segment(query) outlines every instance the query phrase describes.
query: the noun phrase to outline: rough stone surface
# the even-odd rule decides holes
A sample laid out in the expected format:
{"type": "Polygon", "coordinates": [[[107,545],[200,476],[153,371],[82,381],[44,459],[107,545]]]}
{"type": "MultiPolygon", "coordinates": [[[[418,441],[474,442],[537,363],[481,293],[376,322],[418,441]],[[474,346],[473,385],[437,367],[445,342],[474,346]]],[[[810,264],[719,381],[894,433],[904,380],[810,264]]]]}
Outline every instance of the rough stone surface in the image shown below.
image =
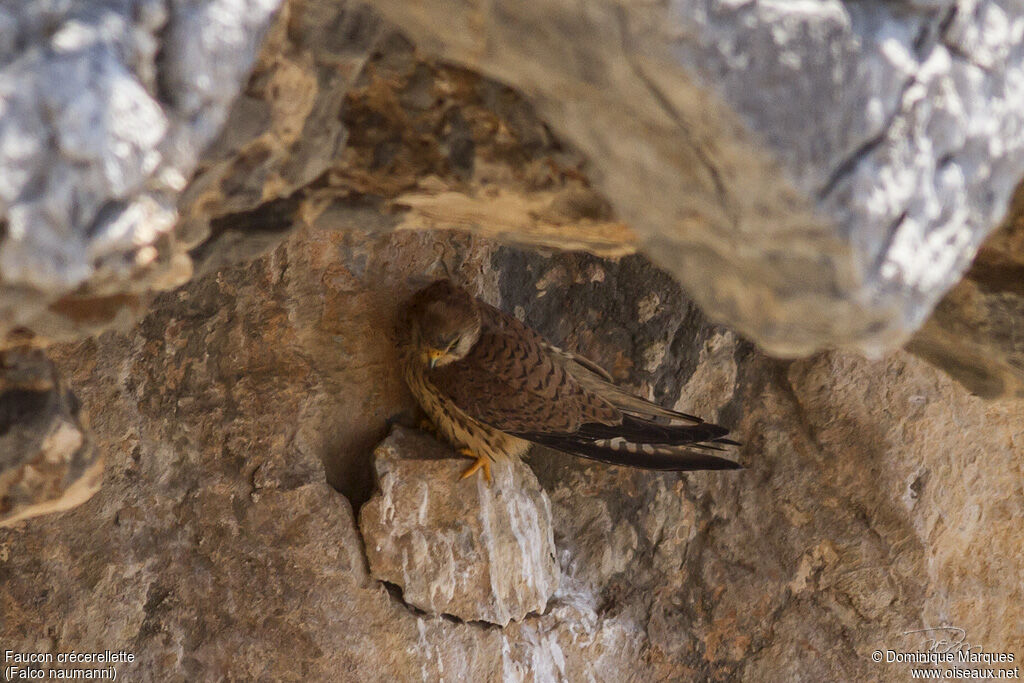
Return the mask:
{"type": "Polygon", "coordinates": [[[601,600],[591,587],[565,582],[546,609],[502,629],[425,615],[407,606],[371,575],[348,499],[327,485],[324,469],[358,504],[370,496],[370,453],[396,414],[409,413],[412,406],[397,371],[391,337],[395,304],[409,294],[409,280],[446,270],[495,301],[494,247],[458,235],[406,233],[375,237],[350,226],[345,232],[299,228],[273,253],[249,264],[221,270],[159,297],[152,313],[127,335],[113,333],[50,351],[91,412],[98,447],[109,458],[104,487],[74,515],[24,522],[0,533],[0,639],[13,650],[130,648],[139,664],[121,672],[145,680],[193,680],[210,676],[280,680],[411,680],[464,677],[474,680],[529,680],[546,674],[585,680],[627,670],[642,658],[643,639],[633,622],[600,616],[601,600]]]}
{"type": "Polygon", "coordinates": [[[493,464],[491,485],[480,476],[465,481],[459,478],[468,463],[449,448],[425,436],[398,426],[375,451],[373,464],[377,491],[360,509],[359,524],[373,577],[398,586],[406,603],[432,614],[447,614],[468,621],[484,621],[505,626],[511,620],[521,620],[529,613],[542,613],[559,583],[552,531],[550,502],[530,469],[518,459],[493,464]]]}
{"type": "Polygon", "coordinates": [[[1024,185],[1018,189],[1007,222],[985,242],[964,278],[939,304],[908,346],[910,350],[943,369],[974,393],[985,398],[1006,397],[1024,397],[1024,275],[1024,185]]]}
{"type": "Polygon", "coordinates": [[[294,0],[284,5],[242,98],[183,198],[182,238],[199,245],[191,252],[201,273],[266,250],[298,220],[331,229],[345,224],[354,206],[362,209],[366,229],[385,230],[457,229],[513,243],[587,250],[605,255],[629,254],[636,248],[633,232],[613,216],[609,203],[588,185],[584,157],[562,146],[524,100],[508,88],[470,72],[424,59],[406,39],[363,7],[350,8],[319,0],[294,0]],[[328,40],[324,34],[348,36],[340,45],[328,40]]]}
{"type": "Polygon", "coordinates": [[[63,511],[82,503],[100,488],[104,456],[94,448],[83,421],[78,401],[58,380],[54,367],[41,350],[21,347],[0,353],[0,526],[9,526],[23,519],[39,515],[63,511]]]}
{"type": "Polygon", "coordinates": [[[447,233],[372,235],[351,227],[343,232],[301,226],[265,258],[210,274],[158,299],[151,314],[135,330],[53,349],[54,360],[92,417],[98,448],[108,457],[104,486],[90,501],[61,516],[24,521],[0,535],[0,641],[16,650],[129,648],[139,660],[128,673],[142,680],[192,680],[215,676],[280,680],[501,680],[907,680],[906,667],[871,663],[870,652],[909,642],[903,631],[930,626],[957,625],[987,650],[1024,654],[1022,522],[1021,462],[1024,408],[1019,400],[982,401],[924,362],[903,353],[878,363],[834,352],[796,363],[769,360],[731,333],[706,323],[668,276],[634,255],[615,262],[574,253],[545,257],[447,233]],[[502,628],[422,614],[371,576],[352,509],[370,497],[371,452],[397,414],[413,415],[389,344],[394,307],[418,276],[446,270],[487,300],[502,305],[568,348],[584,350],[641,393],[732,426],[745,444],[740,456],[746,470],[730,473],[660,474],[612,468],[538,450],[528,461],[551,500],[554,538],[561,580],[545,611],[502,628]],[[325,483],[325,469],[347,494],[341,495],[325,483]]]}
{"type": "Polygon", "coordinates": [[[221,128],[228,109],[256,56],[264,31],[279,0],[202,0],[198,2],[91,0],[87,2],[3,2],[0,7],[0,216],[0,293],[4,314],[0,321],[0,346],[11,331],[24,328],[45,339],[73,339],[118,322],[118,314],[139,313],[139,294],[180,284],[191,274],[189,259],[174,244],[175,204],[203,150],[221,128]],[[86,314],[64,311],[70,295],[85,301],[86,314]]]}
{"type": "Polygon", "coordinates": [[[550,31],[569,10],[546,0],[509,14],[496,4],[479,14],[445,3],[378,5],[431,49],[516,85],[536,102],[542,118],[512,92],[478,77],[416,57],[410,44],[365,6],[324,0],[290,0],[279,12],[241,97],[232,99],[255,54],[277,0],[222,0],[193,3],[93,1],[73,4],[15,3],[0,10],[0,91],[8,94],[0,120],[2,242],[1,345],[18,344],[26,331],[42,339],[69,339],[131,324],[150,304],[151,292],[182,283],[196,258],[204,272],[271,249],[296,219],[329,224],[353,202],[366,201],[366,223],[381,229],[459,228],[514,242],[622,255],[640,245],[676,275],[704,308],[774,351],[793,353],[829,344],[879,350],[905,339],[960,271],[1002,208],[1021,167],[1021,8],[1011,2],[802,4],[701,2],[625,8],[606,2],[577,17],[574,32],[550,31]],[[534,158],[511,174],[501,158],[515,152],[534,158]],[[347,138],[352,124],[361,130],[354,145],[347,138]],[[562,142],[556,141],[543,121],[554,123],[562,142]],[[589,186],[592,179],[617,209],[589,186]]]}
{"type": "Polygon", "coordinates": [[[404,29],[423,49],[501,80],[525,93],[561,137],[585,152],[594,168],[592,178],[638,236],[646,254],[674,274],[703,309],[777,354],[803,354],[822,347],[855,348],[875,353],[902,345],[968,265],[982,239],[1000,220],[1024,166],[1024,9],[1018,0],[921,3],[858,2],[784,3],[770,1],[692,0],[637,4],[605,0],[580,7],[565,0],[534,0],[528,3],[379,0],[373,4],[404,29]]]}
{"type": "MultiPolygon", "coordinates": [[[[199,275],[180,289],[153,297],[144,272],[137,292],[118,280],[29,308],[5,291],[3,320],[57,305],[56,318],[85,320],[68,335],[123,322],[101,336],[54,346],[48,352],[82,409],[57,391],[71,421],[88,412],[95,452],[106,459],[103,489],[67,514],[21,520],[0,531],[0,643],[16,651],[130,650],[137,663],[118,669],[123,680],[908,680],[907,667],[872,663],[874,649],[927,647],[905,631],[935,626],[960,626],[974,645],[1024,658],[1023,515],[1024,404],[1009,391],[984,401],[928,364],[904,352],[876,362],[834,351],[791,363],[769,359],[734,333],[708,323],[671,277],[638,255],[614,259],[503,248],[483,236],[543,245],[568,244],[617,255],[637,244],[624,219],[648,240],[669,210],[689,205],[714,217],[717,199],[685,205],[666,178],[700,189],[714,183],[700,163],[678,163],[678,128],[652,116],[621,120],[615,133],[588,142],[608,146],[604,156],[569,148],[515,92],[479,75],[424,59],[409,42],[347,4],[295,0],[280,13],[232,121],[212,147],[180,209],[183,218],[169,253],[187,245],[199,275]],[[373,494],[371,453],[395,422],[415,423],[415,409],[398,373],[392,338],[395,307],[419,285],[440,275],[451,277],[569,348],[587,353],[637,393],[726,424],[744,441],[742,472],[681,474],[624,471],[538,449],[527,461],[549,498],[560,581],[546,608],[502,627],[424,613],[372,576],[355,514],[373,494]],[[622,183],[628,171],[651,211],[650,223],[637,222],[638,196],[615,196],[611,173],[622,183]],[[637,124],[650,126],[648,143],[637,148],[637,124]],[[426,230],[454,226],[476,234],[426,230]],[[319,130],[321,146],[302,142],[319,130]],[[288,165],[298,148],[307,160],[288,165]]],[[[603,90],[629,81],[599,57],[623,43],[596,32],[597,42],[563,42],[563,65],[588,69],[586,82],[561,80],[566,101],[595,102],[595,89],[615,97],[582,116],[598,131],[625,101],[646,112],[652,88],[603,90]]],[[[895,12],[894,30],[946,3],[755,3],[721,5],[714,22],[749,14],[755,35],[764,11],[803,12],[809,30],[824,12],[857,14],[856,36],[880,36],[865,17],[895,12]]],[[[843,298],[796,266],[787,281],[768,276],[786,264],[801,231],[780,220],[775,263],[757,269],[758,233],[734,241],[734,252],[751,259],[750,279],[843,298]]],[[[593,3],[554,22],[529,24],[521,69],[556,39],[607,18],[593,3]]],[[[976,13],[955,14],[916,47],[922,60],[951,41],[1001,41],[999,30],[972,36],[967,20],[994,6],[979,2],[976,13]]],[[[955,57],[967,87],[992,86],[978,107],[1002,98],[998,60],[978,74],[955,57]]],[[[841,172],[830,197],[891,146],[889,133],[841,172]]],[[[723,287],[737,274],[716,259],[717,242],[678,261],[722,274],[723,287]]],[[[741,159],[718,179],[738,186],[765,170],[756,153],[741,159]]],[[[909,87],[888,130],[893,131],[912,99],[917,111],[941,111],[909,87]]],[[[808,222],[806,255],[841,253],[808,222]]],[[[679,63],[638,61],[648,79],[671,78],[679,63]]],[[[1014,136],[994,131],[986,141],[1013,157],[1014,136]]],[[[659,18],[666,5],[630,5],[624,26],[641,10],[659,18]]],[[[1005,337],[982,342],[1011,350],[1016,328],[1008,318],[1005,337]]],[[[462,5],[450,7],[451,38],[461,38],[462,5]]],[[[481,13],[473,33],[501,46],[481,13]]],[[[833,333],[829,319],[808,319],[817,338],[833,333]]],[[[535,18],[526,7],[503,20],[511,28],[535,18]]],[[[733,152],[700,139],[693,146],[733,160],[733,152]]],[[[767,77],[766,90],[800,85],[800,79],[767,77]]],[[[795,148],[783,169],[793,177],[806,148],[795,148]]],[[[731,125],[717,109],[699,125],[731,125]]],[[[1011,293],[1005,277],[976,279],[1011,293]]],[[[852,43],[855,52],[878,48],[869,40],[852,43]]],[[[0,32],[7,47],[23,34],[0,32]]],[[[906,44],[898,30],[884,46],[906,44]]],[[[20,330],[4,343],[31,339],[20,330]]]]}
{"type": "Polygon", "coordinates": [[[386,26],[363,4],[316,0],[292,0],[283,4],[262,48],[250,78],[228,114],[227,123],[204,154],[195,176],[180,198],[181,220],[176,232],[190,247],[201,273],[257,255],[271,249],[308,209],[301,209],[300,197],[309,186],[315,185],[342,154],[348,138],[343,114],[346,96],[361,74],[376,45],[388,35],[386,26]]]}

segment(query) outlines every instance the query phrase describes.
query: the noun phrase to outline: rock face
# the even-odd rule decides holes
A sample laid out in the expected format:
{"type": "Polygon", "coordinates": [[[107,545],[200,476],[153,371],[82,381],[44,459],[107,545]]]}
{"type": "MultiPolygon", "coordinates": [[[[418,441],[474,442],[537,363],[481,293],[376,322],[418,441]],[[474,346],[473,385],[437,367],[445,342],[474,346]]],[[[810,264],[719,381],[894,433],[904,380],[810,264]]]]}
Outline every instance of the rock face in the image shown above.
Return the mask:
{"type": "Polygon", "coordinates": [[[1024,185],[1018,189],[1007,221],[983,246],[965,277],[941,302],[908,346],[910,350],[943,369],[977,395],[988,398],[1005,397],[1024,397],[1024,335],[1021,331],[1021,322],[1024,318],[1024,185]]]}
{"type": "Polygon", "coordinates": [[[289,0],[269,27],[276,0],[122,4],[98,0],[59,8],[28,2],[0,12],[4,34],[21,38],[0,43],[0,88],[10,105],[0,115],[0,226],[0,344],[67,339],[131,325],[150,305],[152,293],[273,248],[296,221],[337,229],[360,203],[364,226],[378,230],[455,228],[510,242],[620,256],[641,247],[677,277],[703,308],[774,352],[790,354],[827,346],[881,350],[903,341],[967,264],[974,249],[999,216],[1021,171],[1020,111],[1021,14],[999,2],[795,5],[698,3],[643,8],[594,5],[571,34],[549,30],[569,8],[544,0],[506,14],[496,4],[479,16],[443,3],[425,3],[413,17],[404,3],[354,4],[323,0],[289,0]],[[432,50],[521,88],[533,105],[506,87],[427,58],[419,50],[432,50]],[[382,9],[421,42],[417,49],[374,12],[382,9]],[[451,31],[448,26],[479,20],[488,30],[451,31]],[[255,58],[254,70],[238,99],[233,97],[255,58]]]}
{"type": "Polygon", "coordinates": [[[504,626],[531,613],[542,613],[557,586],[559,575],[552,532],[550,502],[530,469],[519,460],[493,464],[490,486],[480,476],[460,482],[459,475],[466,467],[466,458],[458,458],[449,448],[399,426],[376,450],[373,463],[378,490],[361,508],[358,520],[373,577],[399,586],[406,603],[432,614],[448,614],[466,621],[484,621],[504,626]]]}
{"type": "MultiPolygon", "coordinates": [[[[541,108],[480,74],[434,61],[366,9],[326,0],[293,0],[281,8],[225,128],[212,123],[234,87],[217,67],[233,73],[269,11],[265,3],[71,3],[43,14],[27,3],[0,11],[2,52],[4,88],[97,34],[96,50],[129,67],[188,149],[216,136],[177,205],[180,222],[151,241],[127,219],[116,229],[79,230],[88,213],[52,212],[65,180],[56,119],[21,116],[21,102],[67,94],[31,88],[6,98],[0,121],[35,121],[47,143],[17,209],[57,217],[30,234],[9,219],[0,249],[7,259],[37,239],[40,263],[58,264],[62,248],[104,235],[113,245],[101,260],[76,256],[44,287],[45,272],[0,292],[5,329],[0,418],[0,643],[19,652],[130,650],[137,660],[117,670],[131,680],[908,680],[908,666],[872,662],[874,650],[928,648],[907,631],[954,625],[987,651],[1024,655],[1021,455],[1024,451],[1024,403],[1016,394],[1020,243],[1015,221],[989,243],[964,285],[970,294],[936,316],[938,342],[912,348],[990,399],[984,400],[917,356],[900,351],[875,362],[836,350],[793,362],[771,359],[731,330],[709,323],[672,277],[681,273],[703,302],[784,351],[829,341],[867,347],[898,339],[922,315],[1019,172],[1012,100],[1019,48],[1017,12],[944,3],[709,3],[707,14],[687,4],[573,7],[553,21],[544,2],[484,5],[463,33],[464,6],[448,6],[447,41],[484,39],[480,68],[502,62],[541,108]],[[463,460],[419,460],[433,441],[391,426],[414,423],[415,407],[398,372],[392,337],[396,307],[421,284],[446,275],[560,344],[595,359],[633,392],[728,425],[742,442],[742,472],[677,474],[612,468],[537,449],[522,467],[492,491],[467,481],[447,496],[463,460]],[[454,510],[474,510],[464,529],[504,517],[509,540],[478,553],[488,533],[463,534],[454,510]],[[24,513],[84,499],[102,458],[105,483],[91,498],[64,514],[29,518],[24,513]],[[134,25],[160,44],[152,93],[134,25]],[[30,345],[105,329],[105,333],[47,347],[56,371],[30,345]],[[913,252],[936,255],[933,269],[910,278],[913,252]],[[535,510],[537,532],[516,537],[514,521],[535,510]],[[829,79],[807,61],[828,43],[829,79]],[[668,273],[630,251],[639,245],[673,268],[668,273]],[[554,244],[581,247],[605,255],[551,252],[554,244]],[[510,59],[510,35],[528,39],[510,59]],[[515,565],[502,552],[531,548],[515,565]],[[988,115],[989,129],[959,127],[988,115]],[[877,103],[861,95],[877,79],[877,103]],[[586,42],[563,39],[594,28],[586,42]],[[753,76],[763,88],[740,92],[753,76]]],[[[123,201],[171,200],[160,163],[123,201]]],[[[436,4],[420,2],[416,21],[436,28],[436,4]]],[[[83,158],[64,171],[94,178],[95,159],[83,158]]],[[[0,152],[36,139],[0,132],[0,152]]],[[[96,103],[73,82],[69,102],[96,103]]]]}
{"type": "MultiPolygon", "coordinates": [[[[502,629],[423,614],[395,596],[370,573],[350,499],[360,504],[371,495],[371,450],[387,432],[389,419],[412,408],[394,361],[389,338],[395,304],[408,295],[407,282],[442,269],[461,276],[474,291],[498,302],[499,268],[516,252],[498,253],[496,246],[450,234],[366,234],[353,225],[346,232],[299,228],[268,256],[196,279],[181,290],[159,296],[151,314],[131,331],[51,348],[52,357],[91,414],[97,449],[108,458],[103,488],[73,514],[26,521],[0,532],[0,640],[19,651],[130,649],[138,663],[118,673],[146,680],[193,680],[211,675],[279,680],[438,679],[507,680],[608,678],[640,666],[646,646],[642,628],[630,617],[605,613],[601,585],[566,577],[542,614],[529,614],[502,629]],[[331,488],[328,473],[349,496],[331,488]]],[[[563,571],[572,558],[558,559],[563,571]]],[[[462,460],[448,466],[453,476],[462,460]]]]}
{"type": "Polygon", "coordinates": [[[389,34],[383,22],[366,7],[358,3],[294,0],[284,3],[268,34],[248,82],[228,113],[228,121],[204,154],[195,176],[180,198],[181,221],[175,233],[193,249],[190,253],[201,273],[264,253],[279,242],[297,220],[319,213],[319,205],[302,205],[301,199],[309,185],[323,185],[323,177],[344,152],[348,138],[344,109],[347,95],[361,75],[376,45],[389,34]]]}
{"type": "Polygon", "coordinates": [[[0,202],[0,346],[9,345],[8,334],[22,329],[48,340],[74,339],[115,324],[128,325],[144,308],[146,292],[178,285],[191,276],[190,262],[172,232],[177,218],[175,204],[205,147],[218,132],[262,42],[263,32],[280,0],[204,0],[196,2],[93,0],[73,3],[15,2],[0,6],[0,202]]]}
{"type": "Polygon", "coordinates": [[[567,0],[488,4],[378,0],[375,4],[425,50],[508,83],[526,94],[559,135],[589,156],[595,182],[638,236],[645,252],[675,276],[702,308],[775,353],[792,355],[835,346],[879,352],[904,342],[968,265],[978,245],[1001,218],[1013,189],[1024,172],[1024,40],[1024,13],[1017,2],[785,3],[696,0],[638,4],[606,0],[588,5],[586,13],[567,0]]]}
{"type": "MultiPolygon", "coordinates": [[[[54,361],[91,416],[97,447],[107,458],[104,487],[87,502],[64,515],[26,520],[0,532],[0,640],[15,650],[131,649],[139,663],[120,672],[144,680],[192,680],[206,677],[326,680],[465,678],[475,680],[906,680],[906,667],[872,663],[871,651],[898,646],[914,628],[954,624],[989,651],[1024,652],[1024,592],[1012,578],[1024,574],[1020,481],[1024,417],[1020,400],[984,401],[921,360],[904,353],[878,363],[834,352],[796,363],[768,359],[728,331],[707,324],[668,276],[635,255],[616,261],[572,253],[549,257],[446,234],[366,234],[353,227],[343,232],[300,227],[268,256],[218,271],[159,297],[151,314],[131,332],[53,348],[54,361]],[[585,351],[637,392],[732,426],[743,443],[741,472],[679,475],[624,470],[538,450],[528,459],[551,502],[551,523],[561,579],[545,611],[499,627],[424,614],[371,575],[353,509],[372,496],[372,446],[387,435],[389,419],[412,409],[388,347],[393,303],[406,296],[405,283],[442,266],[482,297],[515,313],[567,348],[585,351]],[[340,494],[325,482],[325,469],[347,494],[340,494]]],[[[449,477],[464,463],[448,463],[449,477]]]]}
{"type": "Polygon", "coordinates": [[[103,455],[96,451],[82,422],[77,400],[58,380],[54,366],[40,349],[16,348],[0,353],[0,526],[8,526],[29,517],[66,510],[85,501],[99,489],[103,466],[103,455]]]}

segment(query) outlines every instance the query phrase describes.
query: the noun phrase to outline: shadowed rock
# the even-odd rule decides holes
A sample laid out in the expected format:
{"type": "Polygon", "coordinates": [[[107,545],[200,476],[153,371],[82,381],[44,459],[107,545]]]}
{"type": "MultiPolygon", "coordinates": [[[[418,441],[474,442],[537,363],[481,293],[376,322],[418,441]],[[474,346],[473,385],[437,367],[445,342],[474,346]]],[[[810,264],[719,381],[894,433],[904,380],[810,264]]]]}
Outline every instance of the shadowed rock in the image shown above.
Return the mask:
{"type": "Polygon", "coordinates": [[[0,353],[0,526],[9,526],[21,520],[38,515],[66,510],[87,500],[99,489],[104,459],[93,447],[89,434],[80,421],[78,401],[59,384],[53,365],[41,350],[19,348],[0,353]]]}

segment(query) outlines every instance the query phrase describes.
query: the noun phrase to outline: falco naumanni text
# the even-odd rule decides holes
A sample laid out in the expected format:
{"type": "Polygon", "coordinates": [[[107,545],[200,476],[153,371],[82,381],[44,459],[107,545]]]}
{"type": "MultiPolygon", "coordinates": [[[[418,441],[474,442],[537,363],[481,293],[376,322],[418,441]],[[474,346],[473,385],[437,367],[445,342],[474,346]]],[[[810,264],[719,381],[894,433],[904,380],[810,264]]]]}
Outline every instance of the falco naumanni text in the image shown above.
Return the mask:
{"type": "Polygon", "coordinates": [[[663,408],[614,386],[608,373],[591,361],[558,348],[512,316],[476,299],[447,280],[438,281],[415,293],[403,311],[398,330],[406,381],[419,403],[442,434],[476,462],[463,473],[463,479],[480,469],[490,481],[490,461],[524,454],[532,443],[607,463],[660,470],[711,470],[740,468],[739,463],[707,453],[739,444],[724,438],[729,430],[690,415],[663,408]]]}

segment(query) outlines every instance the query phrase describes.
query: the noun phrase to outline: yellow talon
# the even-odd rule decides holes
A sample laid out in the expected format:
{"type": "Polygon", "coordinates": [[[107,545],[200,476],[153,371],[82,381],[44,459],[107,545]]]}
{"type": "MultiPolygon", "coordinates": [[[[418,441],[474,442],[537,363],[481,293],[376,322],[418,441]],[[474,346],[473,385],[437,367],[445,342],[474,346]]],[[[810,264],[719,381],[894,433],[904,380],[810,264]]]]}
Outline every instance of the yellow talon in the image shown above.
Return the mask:
{"type": "Polygon", "coordinates": [[[468,448],[460,448],[459,453],[466,457],[473,458],[475,462],[461,474],[460,480],[466,479],[478,471],[482,469],[485,480],[489,485],[492,481],[489,458],[485,455],[479,455],[475,453],[468,448]]]}

